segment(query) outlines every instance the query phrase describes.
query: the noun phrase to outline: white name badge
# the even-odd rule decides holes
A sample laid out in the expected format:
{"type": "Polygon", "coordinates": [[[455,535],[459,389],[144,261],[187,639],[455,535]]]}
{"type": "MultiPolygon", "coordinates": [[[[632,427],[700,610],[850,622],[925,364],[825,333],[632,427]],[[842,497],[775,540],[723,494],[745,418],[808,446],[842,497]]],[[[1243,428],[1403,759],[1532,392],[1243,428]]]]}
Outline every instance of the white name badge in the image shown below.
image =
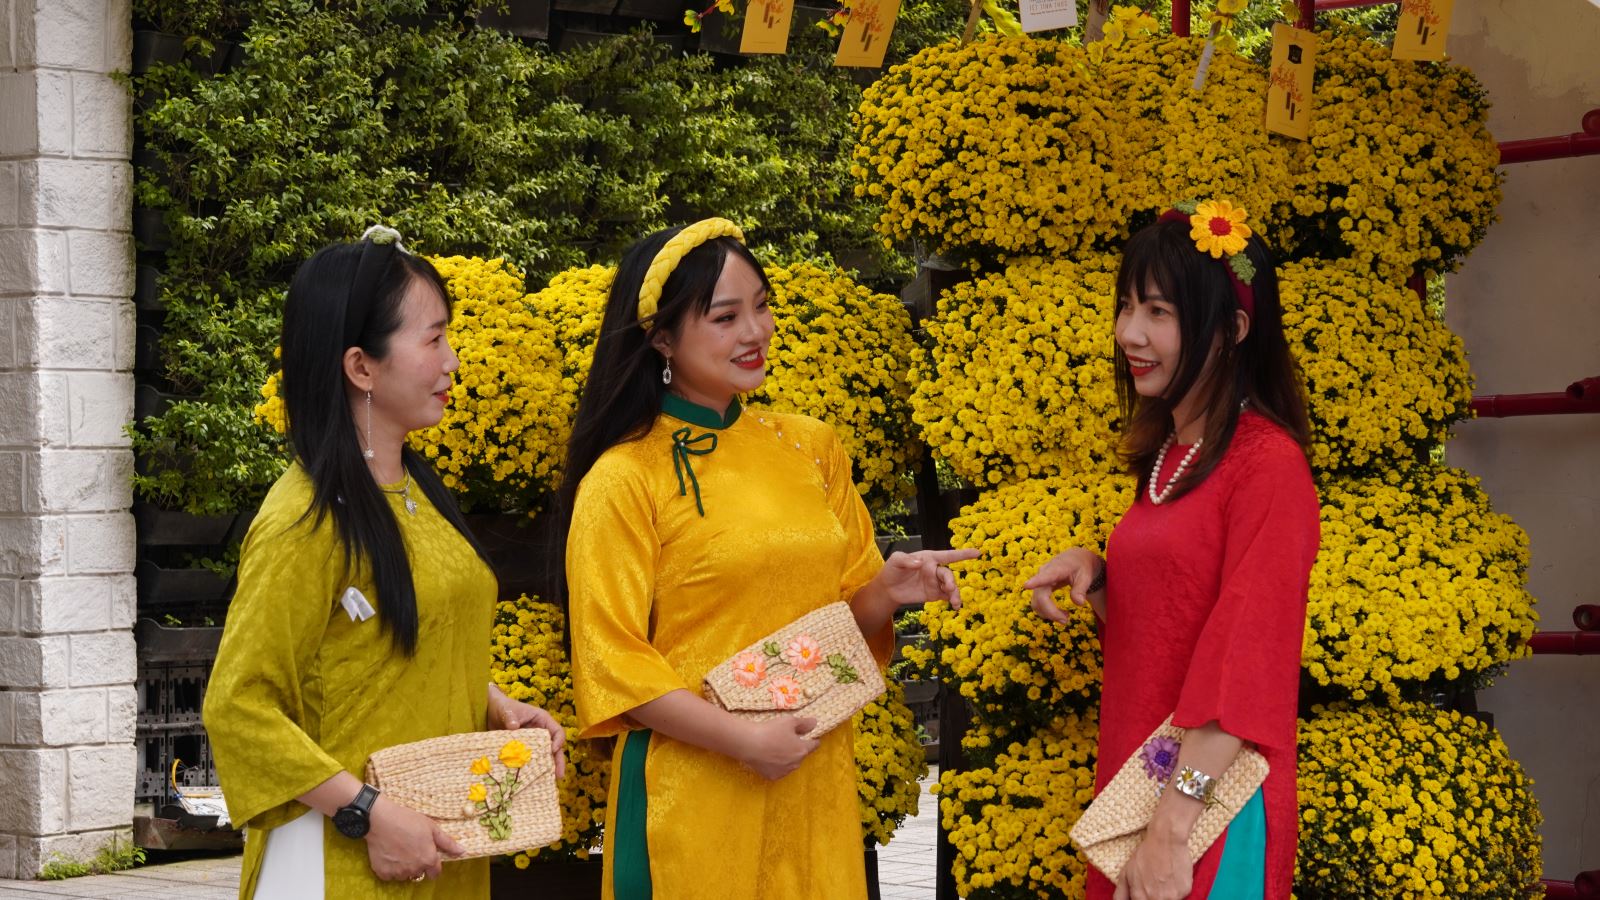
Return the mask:
{"type": "Polygon", "coordinates": [[[350,586],[340,599],[340,603],[352,621],[364,621],[376,614],[374,609],[362,593],[356,587],[350,586]]]}

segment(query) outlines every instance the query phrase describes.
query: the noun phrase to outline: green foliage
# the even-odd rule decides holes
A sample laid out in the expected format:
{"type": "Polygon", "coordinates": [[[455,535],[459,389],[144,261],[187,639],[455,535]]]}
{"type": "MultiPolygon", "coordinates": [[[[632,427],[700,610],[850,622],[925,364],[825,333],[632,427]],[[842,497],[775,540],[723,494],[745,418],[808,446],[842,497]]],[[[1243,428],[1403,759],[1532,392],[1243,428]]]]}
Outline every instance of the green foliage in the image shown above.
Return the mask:
{"type": "MultiPolygon", "coordinates": [[[[715,213],[739,220],[762,249],[788,253],[830,251],[871,273],[908,274],[907,263],[871,235],[875,213],[854,198],[848,173],[850,117],[860,95],[859,73],[831,67],[831,40],[817,28],[798,28],[792,55],[721,68],[710,55],[673,53],[644,30],[558,54],[470,24],[470,0],[263,0],[226,4],[210,0],[138,0],[136,14],[146,24],[178,34],[207,54],[215,40],[239,40],[246,62],[212,78],[186,66],[161,65],[136,79],[138,139],[155,161],[137,174],[136,203],[163,212],[172,237],[160,287],[166,314],[160,356],[164,386],[180,399],[131,429],[141,464],[134,486],[142,498],[202,515],[235,511],[256,503],[286,463],[282,441],[252,417],[277,344],[284,290],[296,266],[329,241],[352,240],[376,221],[397,225],[417,252],[502,256],[526,272],[533,288],[567,267],[614,260],[624,246],[652,230],[715,213]]],[[[891,62],[960,30],[963,5],[949,0],[908,5],[891,47],[891,62]]]]}
{"type": "Polygon", "coordinates": [[[104,874],[134,868],[144,864],[146,860],[145,850],[134,846],[123,847],[115,839],[112,844],[103,847],[93,858],[86,861],[75,860],[58,853],[52,854],[37,877],[41,880],[59,880],[96,874],[104,874]]]}

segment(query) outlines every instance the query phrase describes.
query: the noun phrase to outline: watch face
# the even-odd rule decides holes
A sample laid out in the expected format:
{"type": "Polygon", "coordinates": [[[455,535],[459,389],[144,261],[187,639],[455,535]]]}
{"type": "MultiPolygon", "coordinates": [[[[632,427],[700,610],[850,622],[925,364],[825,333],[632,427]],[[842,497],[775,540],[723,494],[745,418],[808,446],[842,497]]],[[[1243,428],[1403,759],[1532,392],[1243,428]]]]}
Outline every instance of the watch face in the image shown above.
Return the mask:
{"type": "Polygon", "coordinates": [[[360,838],[365,836],[369,828],[369,818],[359,810],[349,807],[345,807],[336,812],[333,818],[333,824],[343,835],[353,838],[360,838]]]}

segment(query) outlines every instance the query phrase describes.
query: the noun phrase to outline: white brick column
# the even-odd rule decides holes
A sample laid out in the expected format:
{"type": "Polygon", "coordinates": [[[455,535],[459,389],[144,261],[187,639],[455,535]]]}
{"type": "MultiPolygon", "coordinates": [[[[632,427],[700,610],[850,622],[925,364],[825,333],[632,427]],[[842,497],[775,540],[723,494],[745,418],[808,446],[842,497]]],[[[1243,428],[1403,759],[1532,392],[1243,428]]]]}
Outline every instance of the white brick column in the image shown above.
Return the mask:
{"type": "Polygon", "coordinates": [[[53,853],[85,858],[115,837],[129,840],[135,784],[134,524],[129,510],[132,457],[123,429],[133,413],[133,248],[131,236],[131,99],[109,73],[129,69],[131,47],[130,0],[0,0],[0,877],[33,877],[53,853]]]}

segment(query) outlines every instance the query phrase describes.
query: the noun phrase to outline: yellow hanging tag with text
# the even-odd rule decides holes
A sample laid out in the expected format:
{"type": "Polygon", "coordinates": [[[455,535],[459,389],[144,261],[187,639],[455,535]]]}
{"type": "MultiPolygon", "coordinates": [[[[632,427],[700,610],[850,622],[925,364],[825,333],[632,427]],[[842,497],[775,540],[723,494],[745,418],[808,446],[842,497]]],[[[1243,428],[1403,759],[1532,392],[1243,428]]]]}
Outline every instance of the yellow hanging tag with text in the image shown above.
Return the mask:
{"type": "Polygon", "coordinates": [[[740,48],[740,54],[785,54],[794,8],[794,0],[750,0],[746,10],[740,48]]]}
{"type": "Polygon", "coordinates": [[[1447,36],[1455,0],[1403,0],[1393,48],[1393,58],[1414,60],[1437,61],[1445,57],[1447,36]]]}
{"type": "Polygon", "coordinates": [[[1308,139],[1317,42],[1316,34],[1282,23],[1273,25],[1273,37],[1265,125],[1269,131],[1302,140],[1308,139]]]}
{"type": "Polygon", "coordinates": [[[882,66],[900,5],[899,0],[851,0],[849,14],[834,62],[835,66],[878,68],[882,66]]]}

